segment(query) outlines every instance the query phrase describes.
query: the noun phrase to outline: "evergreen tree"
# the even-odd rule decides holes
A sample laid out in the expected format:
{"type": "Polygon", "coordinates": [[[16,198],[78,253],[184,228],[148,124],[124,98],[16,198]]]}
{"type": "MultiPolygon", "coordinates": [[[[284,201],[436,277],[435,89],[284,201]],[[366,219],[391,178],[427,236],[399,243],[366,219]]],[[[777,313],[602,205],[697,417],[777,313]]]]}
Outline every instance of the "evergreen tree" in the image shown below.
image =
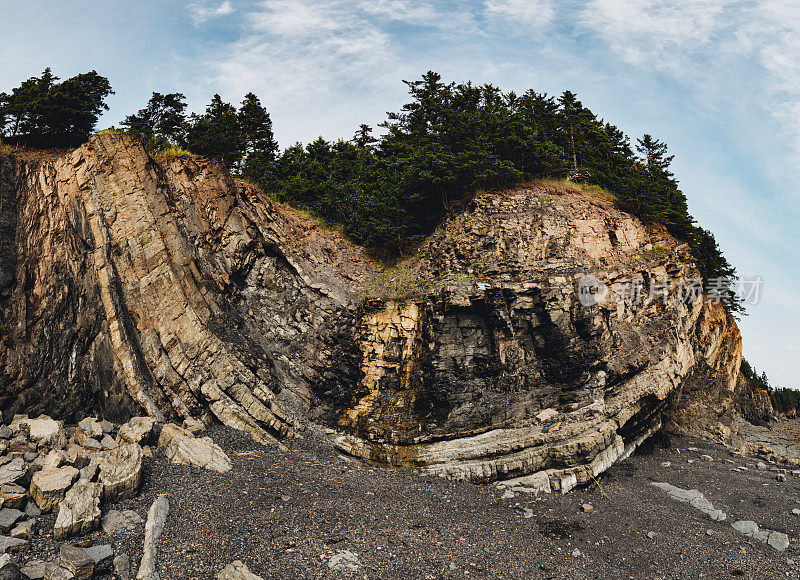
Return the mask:
{"type": "Polygon", "coordinates": [[[0,100],[0,115],[5,121],[5,134],[10,138],[23,143],[55,147],[81,144],[91,134],[101,113],[108,108],[104,100],[113,93],[108,79],[93,71],[75,76],[62,82],[47,67],[40,77],[33,77],[25,81],[0,100]]]}
{"type": "Polygon", "coordinates": [[[245,96],[238,113],[239,135],[242,142],[242,149],[245,160],[241,170],[243,174],[256,176],[261,172],[266,171],[275,161],[278,150],[278,145],[274,138],[271,117],[254,93],[250,92],[245,96]]]}
{"type": "Polygon", "coordinates": [[[121,124],[130,133],[153,147],[169,146],[169,141],[178,141],[182,134],[186,120],[185,110],[188,106],[185,102],[185,95],[178,93],[162,94],[154,91],[145,108],[141,109],[134,115],[127,116],[121,124]]]}
{"type": "Polygon", "coordinates": [[[236,109],[233,105],[222,100],[219,94],[215,94],[203,115],[193,114],[190,118],[185,136],[183,141],[186,148],[196,154],[217,159],[229,167],[236,166],[245,153],[245,143],[236,109]]]}
{"type": "Polygon", "coordinates": [[[372,136],[373,128],[366,124],[360,124],[359,128],[354,135],[352,142],[359,148],[366,149],[371,147],[379,141],[372,136]]]}

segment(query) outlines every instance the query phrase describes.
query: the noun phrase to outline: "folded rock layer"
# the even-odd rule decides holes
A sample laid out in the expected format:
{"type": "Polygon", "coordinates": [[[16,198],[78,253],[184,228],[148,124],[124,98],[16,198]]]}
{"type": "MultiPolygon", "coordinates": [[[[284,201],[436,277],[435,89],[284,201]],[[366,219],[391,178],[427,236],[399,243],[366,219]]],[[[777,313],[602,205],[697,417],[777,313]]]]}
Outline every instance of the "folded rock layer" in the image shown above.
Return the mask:
{"type": "Polygon", "coordinates": [[[4,413],[45,412],[69,421],[94,413],[117,420],[144,413],[161,422],[178,418],[220,422],[247,431],[261,443],[299,434],[310,425],[327,426],[335,445],[353,455],[400,466],[412,466],[445,476],[485,481],[542,472],[562,491],[586,481],[626,455],[661,426],[723,440],[730,437],[742,343],[734,320],[719,304],[685,290],[699,277],[687,245],[619,210],[598,190],[543,184],[478,195],[469,208],[443,225],[409,260],[387,270],[340,234],[272,200],[252,186],[231,179],[217,163],[193,158],[151,159],[140,145],[123,136],[105,132],[70,154],[32,159],[0,158],[0,406],[4,413]]]}

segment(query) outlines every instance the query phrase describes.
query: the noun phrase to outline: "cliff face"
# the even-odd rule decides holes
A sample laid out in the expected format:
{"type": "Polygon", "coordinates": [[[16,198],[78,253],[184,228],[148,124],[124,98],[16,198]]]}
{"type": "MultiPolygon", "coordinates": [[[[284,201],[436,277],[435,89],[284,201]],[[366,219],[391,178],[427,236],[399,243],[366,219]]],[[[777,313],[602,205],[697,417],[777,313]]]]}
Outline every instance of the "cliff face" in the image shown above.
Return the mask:
{"type": "Polygon", "coordinates": [[[724,439],[728,436],[742,343],[734,320],[718,305],[692,295],[676,298],[682,282],[698,277],[687,248],[661,230],[647,227],[598,194],[544,186],[478,196],[468,211],[444,225],[411,261],[387,272],[341,236],[272,201],[253,188],[232,180],[215,163],[190,159],[151,160],[140,146],[121,136],[104,134],[67,156],[35,162],[0,160],[0,300],[3,310],[0,403],[3,412],[47,412],[70,420],[95,412],[117,419],[143,412],[160,419],[219,420],[265,441],[297,434],[312,423],[329,427],[335,444],[353,455],[479,482],[543,471],[555,488],[568,489],[605,469],[665,423],[677,430],[724,439]]]}
{"type": "Polygon", "coordinates": [[[144,412],[159,419],[168,416],[198,419],[209,413],[231,426],[248,430],[257,440],[270,441],[273,435],[291,435],[301,426],[298,420],[310,406],[309,384],[315,381],[317,372],[331,373],[339,362],[327,359],[356,298],[353,291],[371,272],[361,252],[334,234],[319,229],[274,206],[260,192],[232,181],[216,163],[174,159],[155,164],[138,144],[116,135],[105,133],[66,157],[34,163],[18,162],[14,172],[5,163],[5,175],[13,173],[15,228],[5,228],[3,240],[8,324],[3,339],[2,407],[5,412],[47,412],[67,418],[78,418],[95,411],[115,418],[144,412]]]}
{"type": "Polygon", "coordinates": [[[598,194],[542,187],[479,196],[469,209],[433,237],[414,260],[392,273],[384,284],[392,296],[411,286],[426,298],[411,302],[376,299],[368,303],[355,334],[362,353],[361,398],[336,416],[336,424],[348,432],[335,438],[338,446],[352,454],[401,465],[414,465],[442,475],[484,481],[545,471],[554,487],[564,489],[586,481],[632,450],[667,419],[671,428],[723,440],[730,437],[731,402],[741,356],[741,341],[735,322],[721,306],[681,290],[698,277],[688,250],[662,230],[648,228],[598,194]],[[599,293],[580,299],[587,280],[593,280],[599,293]]]}

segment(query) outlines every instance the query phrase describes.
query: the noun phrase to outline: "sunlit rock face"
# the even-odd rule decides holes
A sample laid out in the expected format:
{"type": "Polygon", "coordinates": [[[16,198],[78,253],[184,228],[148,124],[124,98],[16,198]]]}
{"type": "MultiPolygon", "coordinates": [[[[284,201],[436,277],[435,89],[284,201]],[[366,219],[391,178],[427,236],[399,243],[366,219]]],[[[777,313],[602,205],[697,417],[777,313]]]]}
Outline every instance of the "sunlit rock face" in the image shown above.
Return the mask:
{"type": "Polygon", "coordinates": [[[12,215],[13,227],[2,228],[3,301],[4,315],[0,401],[4,413],[43,412],[74,420],[94,412],[119,419],[144,412],[154,417],[212,418],[249,432],[260,442],[297,433],[311,401],[308,385],[337,363],[326,358],[337,338],[337,326],[348,321],[349,306],[358,301],[356,290],[370,275],[370,261],[340,236],[271,203],[259,190],[233,181],[217,163],[191,159],[152,160],[139,144],[121,135],[102,134],[69,155],[38,160],[3,160],[2,216],[12,215]]]}
{"type": "Polygon", "coordinates": [[[483,482],[544,471],[555,490],[587,482],[662,426],[724,440],[729,437],[742,344],[734,321],[719,305],[682,290],[698,275],[686,246],[620,210],[599,191],[547,184],[479,195],[464,212],[448,221],[408,261],[389,271],[340,235],[229,176],[217,163],[190,158],[152,160],[140,145],[121,135],[101,134],[71,154],[39,159],[0,159],[0,362],[0,406],[5,414],[46,412],[68,420],[96,413],[116,420],[143,413],[158,419],[220,420],[266,443],[323,425],[336,446],[350,454],[394,465],[419,467],[431,473],[483,482]]]}
{"type": "Polygon", "coordinates": [[[522,188],[511,192],[480,195],[466,212],[451,221],[422,248],[417,259],[395,272],[386,294],[397,295],[410,285],[419,295],[404,301],[377,298],[366,303],[354,333],[361,353],[361,377],[353,404],[336,415],[336,425],[346,432],[335,437],[336,445],[352,454],[394,464],[420,467],[435,474],[486,482],[545,470],[557,490],[584,483],[627,454],[668,419],[674,429],[723,439],[729,437],[734,385],[742,353],[737,325],[721,306],[691,293],[691,281],[699,277],[687,248],[659,229],[647,227],[597,193],[566,190],[562,187],[522,188]],[[593,276],[597,293],[585,294],[587,276],[593,276]]]}

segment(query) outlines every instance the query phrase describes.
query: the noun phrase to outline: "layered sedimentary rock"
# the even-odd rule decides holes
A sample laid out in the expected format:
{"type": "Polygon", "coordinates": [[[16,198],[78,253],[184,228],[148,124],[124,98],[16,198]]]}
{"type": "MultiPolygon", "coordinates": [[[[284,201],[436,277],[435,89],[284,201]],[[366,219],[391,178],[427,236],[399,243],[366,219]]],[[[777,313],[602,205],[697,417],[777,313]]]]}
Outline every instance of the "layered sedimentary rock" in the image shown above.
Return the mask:
{"type": "Polygon", "coordinates": [[[152,160],[139,145],[121,135],[101,134],[71,154],[38,160],[0,159],[0,363],[0,406],[4,413],[42,412],[73,421],[91,414],[118,420],[145,413],[160,423],[181,418],[189,425],[217,419],[264,442],[301,433],[309,424],[326,425],[336,446],[352,455],[480,482],[535,473],[547,475],[553,488],[565,490],[601,472],[662,426],[721,439],[728,437],[742,344],[735,323],[720,305],[698,296],[692,285],[699,276],[686,245],[622,212],[600,192],[546,184],[478,196],[467,210],[441,227],[413,258],[388,271],[340,235],[272,201],[257,189],[231,179],[217,163],[190,158],[152,160]]]}
{"type": "Polygon", "coordinates": [[[561,188],[531,188],[477,197],[469,210],[450,222],[423,247],[418,257],[391,274],[384,294],[418,293],[417,300],[370,300],[356,330],[363,373],[354,404],[331,419],[347,433],[334,437],[339,447],[355,455],[398,465],[416,466],[441,475],[485,482],[545,471],[555,489],[565,490],[588,480],[628,453],[667,419],[672,428],[721,439],[729,437],[731,404],[741,356],[740,336],[734,320],[721,306],[700,296],[696,289],[698,275],[688,248],[660,229],[647,227],[598,194],[561,188]]]}
{"type": "Polygon", "coordinates": [[[333,343],[347,326],[341,305],[356,302],[355,291],[370,275],[369,261],[343,238],[272,204],[261,192],[234,181],[214,162],[179,159],[151,160],[139,144],[119,135],[103,134],[69,155],[35,161],[2,160],[0,287],[5,324],[2,329],[0,405],[6,415],[20,411],[45,412],[73,421],[93,412],[116,420],[144,413],[160,421],[166,417],[199,418],[210,415],[231,426],[249,431],[257,440],[267,442],[303,428],[298,420],[311,405],[307,374],[335,374],[341,361],[327,360],[333,343]]]}

